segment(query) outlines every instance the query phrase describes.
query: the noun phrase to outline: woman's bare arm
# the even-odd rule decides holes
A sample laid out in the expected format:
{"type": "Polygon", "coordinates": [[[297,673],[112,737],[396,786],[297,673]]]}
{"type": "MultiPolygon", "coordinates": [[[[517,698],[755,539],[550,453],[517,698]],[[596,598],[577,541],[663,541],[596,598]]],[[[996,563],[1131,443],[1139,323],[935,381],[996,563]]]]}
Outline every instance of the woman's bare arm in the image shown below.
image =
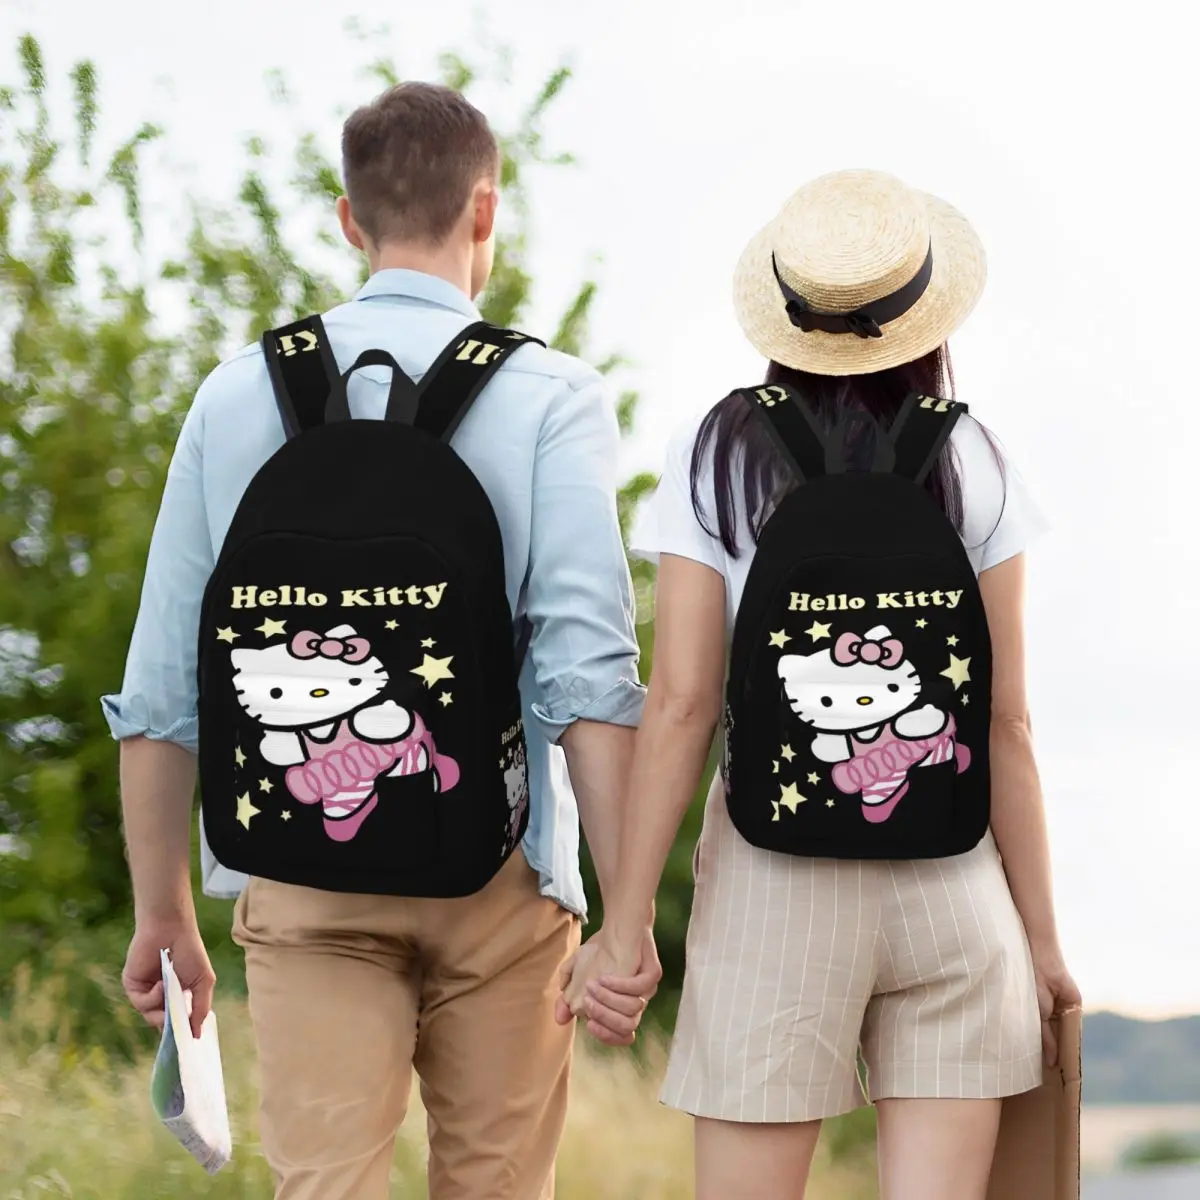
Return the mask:
{"type": "Polygon", "coordinates": [[[992,826],[1016,905],[1032,944],[1057,947],[1058,935],[1054,913],[1050,857],[1042,793],[1033,748],[1026,688],[1024,628],[1024,555],[1017,555],[982,573],[979,583],[991,635],[993,659],[991,736],[992,826]]]}
{"type": "Polygon", "coordinates": [[[1057,1059],[1056,1039],[1049,1017],[1055,1012],[1080,1003],[1080,992],[1063,961],[1054,909],[1051,865],[1042,792],[1034,755],[1026,692],[1024,636],[1024,556],[1018,555],[982,573],[979,580],[991,636],[993,656],[991,752],[991,824],[1014,901],[1025,927],[1034,964],[1046,1059],[1052,1065],[1057,1059]]]}

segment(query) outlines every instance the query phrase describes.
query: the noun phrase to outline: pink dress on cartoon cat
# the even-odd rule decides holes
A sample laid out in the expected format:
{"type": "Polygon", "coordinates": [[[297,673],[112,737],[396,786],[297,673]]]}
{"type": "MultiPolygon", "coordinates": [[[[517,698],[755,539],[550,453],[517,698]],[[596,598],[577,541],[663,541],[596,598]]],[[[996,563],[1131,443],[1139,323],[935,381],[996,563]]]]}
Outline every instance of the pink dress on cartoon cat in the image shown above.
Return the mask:
{"type": "Polygon", "coordinates": [[[412,713],[413,729],[404,739],[391,743],[370,742],[355,735],[349,719],[338,723],[331,738],[321,741],[309,730],[298,731],[307,760],[287,769],[286,784],[293,797],[305,804],[323,803],[326,834],[338,841],[350,840],[377,803],[376,782],[383,775],[400,776],[417,774],[431,767],[436,773],[439,791],[448,791],[458,783],[460,772],[455,759],[438,753],[432,737],[418,714],[412,713]]]}
{"type": "Polygon", "coordinates": [[[911,739],[897,735],[891,723],[884,725],[872,740],[863,740],[855,733],[849,735],[852,758],[834,765],[832,772],[833,784],[845,794],[861,794],[864,800],[863,815],[871,823],[885,822],[909,788],[908,773],[911,767],[935,765],[956,759],[958,773],[965,771],[970,763],[970,750],[956,741],[956,724],[953,716],[949,714],[946,727],[938,734],[931,737],[911,739]]]}

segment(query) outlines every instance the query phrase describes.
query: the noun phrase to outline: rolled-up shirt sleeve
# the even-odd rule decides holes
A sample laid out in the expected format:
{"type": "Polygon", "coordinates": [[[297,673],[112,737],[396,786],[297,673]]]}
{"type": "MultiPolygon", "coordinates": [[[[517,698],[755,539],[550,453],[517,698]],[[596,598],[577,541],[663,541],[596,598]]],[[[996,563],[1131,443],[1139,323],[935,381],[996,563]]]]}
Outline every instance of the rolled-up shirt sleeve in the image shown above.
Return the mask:
{"type": "Polygon", "coordinates": [[[139,736],[174,742],[194,752],[197,748],[197,644],[200,610],[205,587],[215,561],[202,490],[203,385],[181,431],[171,462],[149,552],[139,607],[120,693],[102,696],[102,706],[113,736],[119,740],[139,736]]]}
{"type": "Polygon", "coordinates": [[[549,741],[557,742],[566,728],[580,719],[634,727],[640,720],[645,692],[638,680],[638,656],[631,580],[617,516],[616,497],[620,437],[614,406],[601,376],[593,375],[574,387],[565,382],[547,408],[536,451],[533,477],[529,572],[526,587],[526,613],[533,627],[530,651],[538,693],[531,710],[549,741]]]}

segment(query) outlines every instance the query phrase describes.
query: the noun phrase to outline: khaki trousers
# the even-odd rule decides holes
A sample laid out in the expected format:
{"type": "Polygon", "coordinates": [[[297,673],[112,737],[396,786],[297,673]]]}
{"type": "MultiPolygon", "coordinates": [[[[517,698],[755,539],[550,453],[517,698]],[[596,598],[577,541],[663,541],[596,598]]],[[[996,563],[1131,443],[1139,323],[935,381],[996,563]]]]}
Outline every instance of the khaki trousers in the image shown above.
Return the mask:
{"type": "Polygon", "coordinates": [[[579,920],[538,893],[536,876],[519,850],[482,892],[462,899],[413,899],[332,893],[254,878],[235,906],[234,938],[245,950],[249,995],[261,1076],[261,1140],[277,1182],[276,1200],[385,1200],[397,1130],[404,1119],[415,1067],[428,1116],[430,1200],[552,1200],[555,1155],[565,1120],[573,1028],[554,1023],[557,970],[579,943],[579,920]]]}

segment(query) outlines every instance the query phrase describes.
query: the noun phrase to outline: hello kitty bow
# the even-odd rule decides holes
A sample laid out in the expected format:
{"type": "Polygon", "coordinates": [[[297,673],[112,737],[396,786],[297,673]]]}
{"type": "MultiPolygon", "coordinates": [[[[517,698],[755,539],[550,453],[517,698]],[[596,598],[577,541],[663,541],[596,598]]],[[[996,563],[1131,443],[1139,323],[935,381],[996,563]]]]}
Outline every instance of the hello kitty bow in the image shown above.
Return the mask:
{"type": "Polygon", "coordinates": [[[847,666],[859,662],[872,665],[877,665],[885,669],[894,669],[903,661],[904,653],[902,642],[897,638],[893,637],[877,640],[866,638],[852,632],[845,632],[837,639],[832,652],[833,661],[840,665],[847,666]]]}
{"type": "Polygon", "coordinates": [[[364,637],[357,636],[346,638],[339,638],[322,635],[312,631],[302,631],[295,634],[290,645],[291,655],[303,659],[320,657],[352,663],[363,662],[370,654],[370,642],[364,637]]]}

